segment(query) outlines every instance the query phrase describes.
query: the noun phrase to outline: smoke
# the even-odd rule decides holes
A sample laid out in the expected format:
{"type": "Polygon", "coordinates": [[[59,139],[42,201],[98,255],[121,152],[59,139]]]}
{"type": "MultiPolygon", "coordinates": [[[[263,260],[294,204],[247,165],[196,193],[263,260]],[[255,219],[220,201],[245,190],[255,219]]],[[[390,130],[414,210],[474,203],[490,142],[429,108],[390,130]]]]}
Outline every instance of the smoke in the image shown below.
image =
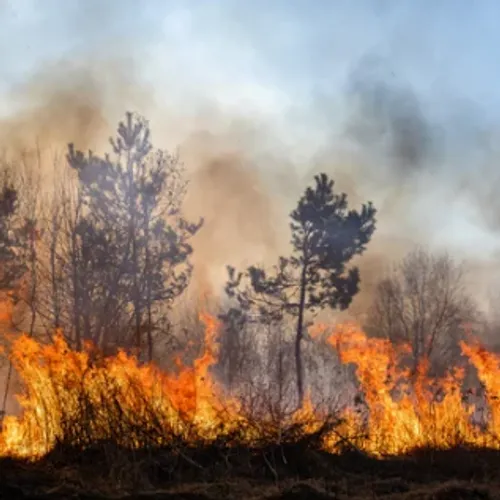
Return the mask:
{"type": "MultiPolygon", "coordinates": [[[[371,199],[378,210],[377,230],[367,252],[355,262],[361,269],[362,285],[351,309],[353,315],[363,314],[370,302],[376,285],[382,275],[416,245],[438,252],[448,251],[459,263],[463,261],[468,271],[467,286],[483,308],[491,289],[499,284],[499,204],[497,195],[498,175],[492,167],[498,158],[498,151],[489,145],[494,130],[477,108],[458,102],[453,114],[439,115],[411,83],[404,80],[388,59],[369,53],[355,62],[346,76],[343,97],[343,120],[322,118],[325,128],[332,124],[325,147],[316,154],[312,172],[327,171],[336,181],[337,188],[347,193],[351,206],[356,207],[371,199]]],[[[322,102],[322,109],[328,109],[328,103],[322,102]]]]}
{"type": "Polygon", "coordinates": [[[383,60],[373,56],[362,58],[355,66],[348,78],[347,87],[347,98],[352,104],[352,114],[347,121],[346,136],[362,149],[390,167],[394,182],[402,181],[423,169],[435,167],[439,161],[438,154],[442,141],[438,134],[438,128],[432,125],[426,116],[418,97],[410,87],[399,81],[396,75],[383,60]]]}
{"type": "Polygon", "coordinates": [[[35,145],[44,150],[49,149],[55,151],[66,148],[68,142],[73,142],[80,148],[104,148],[108,141],[108,137],[117,124],[113,122],[123,115],[124,102],[133,108],[143,106],[146,101],[147,88],[134,82],[135,67],[129,61],[105,60],[62,61],[39,70],[28,80],[11,91],[8,97],[10,101],[19,104],[11,114],[0,121],[0,138],[4,146],[12,152],[20,152],[33,149],[35,145]]]}
{"type": "Polygon", "coordinates": [[[186,201],[187,215],[194,219],[201,214],[204,218],[204,226],[195,238],[193,261],[197,270],[196,279],[200,280],[200,287],[222,286],[227,277],[226,265],[242,266],[257,263],[271,263],[284,248],[281,227],[279,198],[273,198],[265,177],[259,173],[255,158],[251,153],[251,149],[245,149],[235,143],[230,135],[222,136],[214,136],[206,131],[191,135],[181,146],[180,153],[190,167],[191,175],[188,194],[186,201]]]}
{"type": "MultiPolygon", "coordinates": [[[[256,122],[244,117],[230,116],[221,109],[202,106],[191,113],[176,109],[159,110],[148,86],[134,80],[135,68],[128,60],[83,61],[56,64],[37,72],[11,95],[11,99],[20,103],[19,110],[0,120],[0,143],[4,146],[6,159],[13,162],[22,160],[30,168],[43,171],[42,184],[48,189],[67,168],[64,157],[68,143],[73,142],[77,148],[105,153],[110,151],[108,138],[114,135],[119,120],[124,119],[124,111],[130,109],[149,118],[155,147],[178,151],[182,164],[186,167],[189,186],[185,206],[186,216],[192,220],[204,217],[204,227],[194,239],[195,290],[207,291],[222,284],[226,276],[226,264],[238,265],[269,261],[284,248],[278,228],[284,222],[279,209],[279,195],[274,197],[266,182],[273,176],[263,175],[259,161],[263,156],[259,135],[264,132],[255,132],[256,122]]],[[[280,168],[274,172],[279,176],[280,168]]]]}
{"type": "MultiPolygon", "coordinates": [[[[88,2],[48,2],[45,14],[29,5],[1,12],[8,21],[6,34],[25,32],[37,50],[34,56],[13,37],[13,51],[20,57],[6,61],[11,88],[2,90],[6,104],[0,124],[0,141],[12,157],[38,146],[43,152],[44,183],[51,185],[54,154],[62,158],[67,142],[102,152],[109,150],[108,139],[126,110],[135,111],[149,118],[155,147],[178,149],[190,180],[186,209],[189,218],[205,217],[205,225],[195,239],[196,278],[202,286],[223,281],[226,263],[239,267],[256,262],[270,262],[288,249],[288,214],[315,172],[325,171],[335,179],[337,189],[347,192],[350,206],[357,207],[371,199],[379,211],[377,232],[365,255],[357,261],[362,271],[362,293],[355,304],[362,309],[369,300],[375,283],[385,269],[417,243],[433,250],[448,250],[458,259],[467,259],[471,268],[492,281],[498,258],[500,218],[494,171],[497,157],[495,123],[485,116],[482,109],[436,92],[421,90],[426,86],[410,76],[399,54],[371,48],[371,42],[338,29],[337,49],[327,58],[320,57],[332,30],[323,21],[327,16],[316,8],[303,13],[297,5],[284,12],[277,6],[263,18],[250,18],[245,8],[204,5],[190,8],[176,3],[167,10],[154,0],[139,8],[135,2],[88,2]],[[339,68],[328,73],[323,67],[339,68]],[[264,35],[272,30],[272,40],[264,35]]],[[[348,8],[339,8],[335,15],[357,27],[361,13],[348,14],[348,8]]],[[[411,51],[399,43],[401,53],[411,61],[411,51]]],[[[399,42],[392,31],[386,38],[394,46],[399,42]]],[[[475,291],[483,284],[471,284],[475,291]]]]}

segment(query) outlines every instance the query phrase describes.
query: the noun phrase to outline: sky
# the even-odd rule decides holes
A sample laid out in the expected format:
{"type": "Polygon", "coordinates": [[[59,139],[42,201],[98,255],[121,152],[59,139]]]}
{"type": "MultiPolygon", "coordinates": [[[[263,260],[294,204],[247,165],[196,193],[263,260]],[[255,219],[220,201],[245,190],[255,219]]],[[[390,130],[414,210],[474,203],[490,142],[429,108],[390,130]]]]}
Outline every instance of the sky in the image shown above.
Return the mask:
{"type": "MultiPolygon", "coordinates": [[[[0,97],[0,113],[6,118],[24,104],[22,98],[13,99],[16,89],[35,78],[42,68],[64,64],[69,60],[118,59],[133,62],[134,81],[144,84],[155,100],[150,113],[162,108],[188,113],[209,105],[228,114],[268,124],[260,143],[273,148],[299,170],[309,173],[311,163],[345,162],[342,173],[351,175],[363,196],[371,196],[387,213],[381,232],[418,235],[437,248],[450,248],[462,256],[496,260],[500,254],[500,202],[496,196],[500,101],[500,60],[495,52],[500,43],[500,3],[494,0],[347,1],[257,0],[163,1],[155,0],[0,0],[0,97]]],[[[105,70],[100,76],[103,86],[108,75],[105,70]]]]}
{"type": "Polygon", "coordinates": [[[470,99],[480,104],[488,114],[500,105],[499,94],[493,83],[498,74],[500,63],[493,50],[500,40],[497,22],[500,11],[498,2],[486,0],[474,2],[460,0],[426,1],[386,1],[378,0],[350,2],[267,1],[215,0],[210,2],[146,0],[140,3],[130,0],[1,0],[0,39],[3,45],[1,79],[4,86],[16,83],[39,66],[76,52],[117,51],[120,44],[142,56],[150,77],[171,78],[171,71],[182,71],[184,81],[197,77],[192,86],[210,83],[215,94],[230,89],[230,94],[241,99],[254,84],[262,89],[258,99],[266,100],[266,95],[285,94],[282,99],[307,99],[315,92],[335,92],[354,63],[368,53],[388,58],[400,76],[433,101],[448,101],[453,98],[470,99]]]}

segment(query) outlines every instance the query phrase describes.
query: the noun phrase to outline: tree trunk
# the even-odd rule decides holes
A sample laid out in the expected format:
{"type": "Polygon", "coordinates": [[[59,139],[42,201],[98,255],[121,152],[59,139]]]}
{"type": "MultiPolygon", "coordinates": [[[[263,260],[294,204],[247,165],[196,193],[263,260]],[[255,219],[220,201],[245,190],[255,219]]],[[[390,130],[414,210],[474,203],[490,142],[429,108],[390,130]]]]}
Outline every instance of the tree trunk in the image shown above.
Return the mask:
{"type": "Polygon", "coordinates": [[[278,354],[278,403],[279,413],[278,413],[280,421],[283,417],[284,409],[284,385],[285,379],[284,358],[283,337],[281,327],[279,330],[279,336],[278,343],[279,341],[278,354]]]}
{"type": "MultiPolygon", "coordinates": [[[[30,231],[30,252],[31,274],[30,308],[31,313],[31,317],[29,331],[29,335],[33,337],[36,322],[37,308],[37,298],[38,284],[37,265],[38,259],[35,238],[35,228],[34,224],[30,231]]],[[[55,328],[60,328],[59,323],[55,328]]]]}
{"type": "Polygon", "coordinates": [[[148,353],[148,361],[152,363],[154,355],[154,350],[152,326],[152,316],[151,305],[149,302],[147,313],[148,317],[147,324],[147,331],[148,353]]]}
{"type": "Polygon", "coordinates": [[[145,287],[146,301],[147,327],[148,361],[152,363],[154,354],[153,335],[153,278],[154,270],[151,263],[150,247],[151,239],[150,232],[151,214],[148,206],[145,202],[143,205],[144,219],[143,225],[144,237],[144,243],[145,261],[143,275],[143,279],[145,287]]]}
{"type": "Polygon", "coordinates": [[[306,292],[306,278],[307,266],[304,264],[301,275],[299,308],[296,333],[295,346],[296,375],[297,379],[297,383],[298,401],[299,407],[302,407],[304,399],[304,374],[302,358],[302,350],[301,350],[303,334],[304,315],[306,292]]]}
{"type": "Polygon", "coordinates": [[[132,274],[132,301],[133,307],[135,346],[137,350],[138,359],[142,360],[143,356],[142,349],[142,310],[141,289],[139,285],[139,272],[138,235],[137,198],[137,191],[134,182],[134,162],[131,155],[130,150],[127,150],[127,167],[129,198],[129,220],[128,235],[132,248],[131,262],[132,266],[131,272],[132,274]]]}
{"type": "Polygon", "coordinates": [[[77,247],[75,230],[73,228],[72,239],[71,254],[73,297],[72,296],[73,319],[75,331],[75,347],[78,352],[82,349],[82,336],[80,320],[81,320],[81,296],[79,266],[77,251],[77,247]]]}

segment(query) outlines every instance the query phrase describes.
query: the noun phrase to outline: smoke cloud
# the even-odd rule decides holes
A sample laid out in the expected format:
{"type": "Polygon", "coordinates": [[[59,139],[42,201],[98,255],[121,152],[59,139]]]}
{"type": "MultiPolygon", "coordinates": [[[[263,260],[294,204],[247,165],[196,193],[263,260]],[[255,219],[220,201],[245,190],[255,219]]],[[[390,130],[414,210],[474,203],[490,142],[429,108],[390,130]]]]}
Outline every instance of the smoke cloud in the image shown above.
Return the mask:
{"type": "Polygon", "coordinates": [[[137,2],[47,1],[42,12],[36,2],[1,3],[2,35],[11,38],[11,51],[3,63],[6,79],[2,87],[0,137],[2,147],[14,156],[38,145],[44,153],[45,183],[52,184],[51,161],[69,142],[98,151],[108,150],[108,138],[127,109],[149,118],[155,146],[172,150],[178,148],[190,180],[186,210],[189,217],[205,216],[206,224],[195,240],[195,269],[200,282],[221,284],[226,263],[241,266],[255,262],[270,262],[288,248],[288,213],[315,173],[325,171],[335,179],[338,189],[347,192],[352,207],[371,200],[379,210],[377,232],[367,252],[360,260],[364,290],[356,304],[365,304],[381,272],[417,243],[438,250],[448,249],[457,259],[466,259],[472,271],[471,288],[478,293],[495,281],[500,249],[495,142],[497,123],[482,103],[469,104],[479,82],[471,77],[468,88],[450,85],[439,68],[446,55],[452,59],[450,75],[459,71],[459,61],[473,61],[477,53],[447,48],[435,25],[428,27],[429,45],[420,42],[421,31],[409,24],[409,19],[424,21],[421,9],[402,8],[374,13],[375,7],[306,7],[302,1],[287,8],[279,2],[264,12],[264,4],[253,9],[223,1],[207,5],[147,1],[139,8],[137,2]],[[436,47],[443,47],[442,60],[433,59],[436,47]]]}

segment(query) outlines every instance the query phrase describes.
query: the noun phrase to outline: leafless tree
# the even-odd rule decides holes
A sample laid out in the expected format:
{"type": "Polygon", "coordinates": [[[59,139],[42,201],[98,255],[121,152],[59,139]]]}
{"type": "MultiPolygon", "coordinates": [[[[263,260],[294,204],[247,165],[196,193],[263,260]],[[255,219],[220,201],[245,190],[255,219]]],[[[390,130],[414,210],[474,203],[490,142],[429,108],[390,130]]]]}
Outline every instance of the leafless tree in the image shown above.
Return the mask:
{"type": "Polygon", "coordinates": [[[395,342],[407,342],[411,347],[412,360],[414,369],[421,359],[429,359],[436,366],[438,356],[441,364],[457,352],[458,341],[463,335],[465,328],[477,319],[477,310],[465,287],[464,276],[464,267],[454,262],[448,254],[433,255],[419,247],[411,252],[380,281],[376,289],[374,301],[368,316],[366,328],[370,333],[388,338],[395,342]]]}

